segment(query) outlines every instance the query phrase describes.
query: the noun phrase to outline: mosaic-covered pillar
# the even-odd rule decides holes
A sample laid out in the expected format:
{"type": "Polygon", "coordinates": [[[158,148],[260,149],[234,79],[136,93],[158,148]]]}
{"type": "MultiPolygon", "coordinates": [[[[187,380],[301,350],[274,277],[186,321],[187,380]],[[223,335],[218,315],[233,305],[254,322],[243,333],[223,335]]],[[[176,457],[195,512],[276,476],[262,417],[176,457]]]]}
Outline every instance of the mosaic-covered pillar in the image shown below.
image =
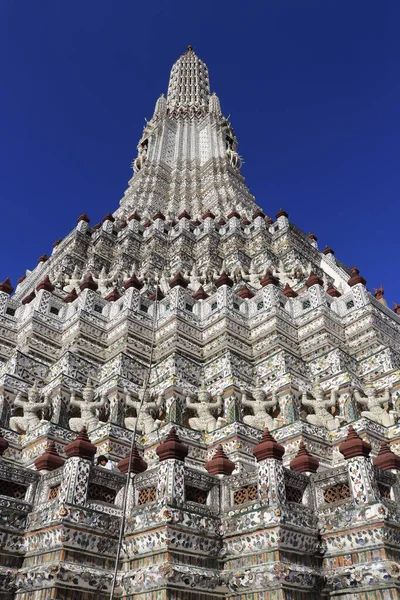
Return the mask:
{"type": "Polygon", "coordinates": [[[64,465],[63,478],[58,496],[58,500],[60,504],[67,503],[84,506],[86,502],[90,472],[92,461],[97,449],[90,441],[88,437],[86,427],[83,427],[81,431],[77,436],[75,440],[64,448],[68,458],[64,465]]]}
{"type": "Polygon", "coordinates": [[[177,460],[170,459],[165,461],[160,465],[157,483],[157,503],[160,505],[165,505],[182,506],[185,500],[184,493],[184,463],[177,460]]]}
{"type": "Polygon", "coordinates": [[[171,428],[167,438],[155,449],[160,459],[157,487],[157,503],[160,505],[182,506],[185,500],[184,470],[185,469],[184,460],[188,453],[188,447],[181,443],[179,438],[175,432],[175,428],[171,428]]]}
{"type": "Polygon", "coordinates": [[[348,474],[354,500],[357,505],[373,503],[379,500],[379,494],[370,458],[368,457],[356,457],[347,461],[348,474]]]}
{"type": "Polygon", "coordinates": [[[60,504],[66,503],[84,506],[86,501],[91,463],[90,461],[76,457],[68,459],[64,466],[62,483],[61,484],[58,499],[60,504]]]}
{"type": "Polygon", "coordinates": [[[233,292],[231,288],[234,282],[224,273],[214,282],[218,289],[216,298],[219,310],[228,309],[232,309],[233,305],[233,292]]]}
{"type": "Polygon", "coordinates": [[[258,476],[258,496],[260,504],[265,505],[286,503],[286,493],[284,479],[284,470],[282,460],[285,450],[283,446],[277,443],[270,433],[267,427],[260,442],[253,448],[253,453],[257,460],[258,476]]]}
{"type": "Polygon", "coordinates": [[[372,447],[357,434],[350,424],[348,436],[345,441],[339,446],[340,452],[344,455],[347,465],[349,480],[355,504],[359,505],[372,503],[378,501],[379,497],[379,493],[373,469],[369,455],[372,447]]]}
{"type": "Polygon", "coordinates": [[[266,459],[258,463],[258,496],[260,504],[264,505],[277,504],[283,504],[286,500],[286,495],[284,481],[284,474],[282,461],[274,459],[266,459]]]}

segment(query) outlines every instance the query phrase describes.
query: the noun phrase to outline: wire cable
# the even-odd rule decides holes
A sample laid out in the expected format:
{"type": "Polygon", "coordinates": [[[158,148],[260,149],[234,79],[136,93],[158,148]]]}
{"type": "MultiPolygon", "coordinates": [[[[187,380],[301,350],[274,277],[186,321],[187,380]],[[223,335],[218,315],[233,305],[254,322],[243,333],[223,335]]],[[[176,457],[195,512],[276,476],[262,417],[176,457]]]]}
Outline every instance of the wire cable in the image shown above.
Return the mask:
{"type": "Polygon", "coordinates": [[[130,450],[127,477],[123,497],[121,521],[113,577],[110,595],[110,600],[114,600],[114,596],[120,558],[122,547],[125,528],[127,502],[130,483],[133,482],[134,475],[131,471],[132,463],[132,455],[136,441],[138,419],[143,406],[149,384],[153,360],[155,341],[156,326],[157,320],[158,298],[158,283],[156,283],[155,290],[154,315],[153,313],[152,333],[149,363],[144,382],[143,393],[139,406],[137,410],[136,421],[134,426],[130,450]]]}

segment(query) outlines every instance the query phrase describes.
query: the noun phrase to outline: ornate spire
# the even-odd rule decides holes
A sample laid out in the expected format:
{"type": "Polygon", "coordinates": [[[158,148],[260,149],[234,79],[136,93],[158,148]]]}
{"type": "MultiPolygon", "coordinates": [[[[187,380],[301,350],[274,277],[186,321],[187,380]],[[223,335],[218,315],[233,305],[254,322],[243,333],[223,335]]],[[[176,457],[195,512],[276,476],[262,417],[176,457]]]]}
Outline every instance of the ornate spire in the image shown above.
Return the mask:
{"type": "Polygon", "coordinates": [[[217,445],[217,450],[213,456],[205,465],[206,469],[210,474],[215,475],[231,475],[235,468],[235,463],[231,461],[225,453],[222,444],[217,445]]]}
{"type": "Polygon", "coordinates": [[[47,471],[49,472],[59,468],[64,465],[65,460],[60,456],[56,448],[54,441],[50,441],[46,448],[44,453],[36,458],[34,461],[35,466],[37,471],[47,471]]]}
{"type": "Polygon", "coordinates": [[[284,446],[278,443],[273,436],[269,432],[268,428],[265,428],[263,435],[260,441],[253,449],[253,453],[258,463],[263,460],[272,458],[277,460],[281,460],[285,452],[284,446]]]}
{"type": "Polygon", "coordinates": [[[132,163],[134,173],[124,197],[121,201],[121,208],[113,215],[120,219],[128,219],[134,208],[139,214],[150,215],[160,211],[174,220],[185,211],[195,219],[212,209],[215,214],[225,214],[235,207],[244,217],[254,212],[257,207],[240,171],[242,160],[238,152],[238,142],[230,121],[223,116],[218,98],[215,94],[211,94],[207,67],[190,45],[187,50],[173,65],[170,76],[167,97],[160,96],[157,101],[153,117],[147,121],[137,147],[137,154],[132,163]],[[203,177],[203,171],[208,175],[203,177]]]}
{"type": "Polygon", "coordinates": [[[178,111],[181,109],[196,108],[198,110],[206,112],[209,103],[210,89],[208,70],[206,65],[196,54],[192,46],[188,46],[187,50],[175,63],[172,68],[168,87],[167,104],[169,111],[178,111]]]}
{"type": "Polygon", "coordinates": [[[303,441],[300,442],[299,450],[294,459],[290,460],[290,468],[294,471],[302,473],[303,472],[308,472],[315,473],[319,466],[319,461],[314,457],[310,453],[307,449],[303,441]]]}
{"type": "Polygon", "coordinates": [[[172,459],[178,460],[184,462],[189,450],[188,446],[182,443],[178,436],[174,427],[172,427],[169,432],[165,440],[159,444],[156,448],[156,453],[159,457],[160,462],[165,460],[172,459]]]}
{"type": "MultiPolygon", "coordinates": [[[[136,474],[144,472],[147,468],[147,463],[143,460],[138,451],[135,444],[132,450],[131,471],[132,473],[136,474]]],[[[122,459],[118,462],[117,466],[121,473],[128,474],[129,466],[129,455],[122,459]]]]}
{"type": "Polygon", "coordinates": [[[363,456],[364,457],[368,457],[371,451],[371,447],[369,443],[363,440],[357,433],[354,429],[352,425],[349,425],[347,439],[339,445],[339,450],[344,456],[346,460],[351,458],[363,456]]]}
{"type": "Polygon", "coordinates": [[[87,432],[87,428],[84,426],[73,441],[64,448],[65,452],[69,458],[73,457],[77,457],[91,460],[96,453],[97,449],[95,445],[92,444],[88,436],[87,432]]]}
{"type": "Polygon", "coordinates": [[[383,470],[400,470],[400,456],[394,454],[386,440],[382,440],[380,450],[377,456],[373,462],[375,466],[383,470]]]}

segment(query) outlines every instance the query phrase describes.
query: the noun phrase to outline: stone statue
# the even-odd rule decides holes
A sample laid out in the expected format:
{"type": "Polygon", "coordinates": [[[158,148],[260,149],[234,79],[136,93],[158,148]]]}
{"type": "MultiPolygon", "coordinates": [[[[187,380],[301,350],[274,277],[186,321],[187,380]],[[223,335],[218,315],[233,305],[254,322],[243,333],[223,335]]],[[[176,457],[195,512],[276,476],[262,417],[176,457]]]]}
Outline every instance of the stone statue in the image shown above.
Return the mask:
{"type": "Polygon", "coordinates": [[[361,416],[366,417],[375,422],[386,426],[393,425],[398,418],[398,412],[393,410],[388,412],[386,407],[385,409],[383,405],[389,405],[391,396],[389,387],[386,388],[384,393],[382,396],[378,396],[376,390],[371,383],[366,385],[365,390],[366,397],[362,396],[357,388],[354,391],[354,395],[357,402],[367,407],[368,410],[361,411],[361,416]]]}
{"type": "Polygon", "coordinates": [[[141,144],[138,149],[138,154],[137,158],[133,161],[133,165],[132,165],[135,172],[137,172],[141,170],[147,158],[147,145],[143,144],[141,144]]]}
{"type": "Polygon", "coordinates": [[[330,399],[325,399],[325,393],[322,387],[318,381],[315,381],[312,392],[313,398],[309,399],[306,391],[302,389],[302,405],[305,406],[310,407],[314,410],[314,414],[307,415],[306,420],[311,424],[325,427],[329,430],[337,429],[340,425],[340,417],[335,417],[327,409],[336,406],[338,391],[338,389],[331,389],[330,399]]]}
{"type": "Polygon", "coordinates": [[[108,275],[106,270],[104,266],[103,266],[100,272],[98,277],[96,277],[92,275],[93,279],[97,284],[99,293],[103,296],[106,295],[110,287],[112,286],[113,280],[112,276],[108,275]]]}
{"type": "Polygon", "coordinates": [[[154,399],[151,396],[148,390],[142,387],[139,391],[137,400],[133,400],[131,394],[127,388],[124,389],[126,395],[125,400],[127,407],[133,407],[136,411],[137,417],[125,417],[125,427],[131,430],[135,430],[135,425],[137,431],[143,434],[148,434],[159,428],[161,421],[153,417],[153,410],[159,410],[164,401],[164,397],[162,394],[154,399]],[[140,410],[140,407],[143,399],[143,403],[140,410]],[[140,411],[138,415],[139,408],[140,411]]]}
{"type": "Polygon", "coordinates": [[[248,279],[250,285],[256,289],[260,289],[261,288],[260,279],[260,274],[254,259],[252,259],[250,265],[248,279]]]}
{"type": "Polygon", "coordinates": [[[213,403],[211,394],[208,391],[204,383],[203,383],[197,395],[197,401],[192,401],[193,396],[186,396],[186,407],[196,411],[197,417],[189,418],[189,426],[193,429],[200,431],[211,432],[218,428],[219,428],[226,424],[226,420],[221,417],[216,418],[213,414],[217,408],[219,411],[223,406],[223,399],[221,394],[217,395],[217,399],[213,403]]]}
{"type": "Polygon", "coordinates": [[[214,269],[210,266],[203,268],[202,275],[202,279],[204,284],[208,284],[213,282],[214,280],[214,269]]]}
{"type": "Polygon", "coordinates": [[[238,284],[247,280],[248,278],[241,264],[238,262],[235,267],[232,274],[232,277],[235,283],[238,284]]]}
{"type": "Polygon", "coordinates": [[[92,431],[99,426],[98,410],[104,406],[106,402],[106,394],[103,394],[99,400],[95,402],[96,395],[93,387],[89,379],[88,380],[86,385],[82,391],[83,400],[77,400],[75,391],[72,392],[70,400],[70,405],[80,408],[81,416],[78,418],[71,418],[69,421],[69,426],[72,431],[79,432],[81,431],[82,427],[86,426],[88,432],[92,431]]]}
{"type": "Polygon", "coordinates": [[[189,280],[190,281],[188,286],[191,290],[195,292],[199,289],[201,285],[201,281],[200,276],[195,262],[190,273],[189,280]]]}
{"type": "Polygon", "coordinates": [[[65,277],[65,281],[67,282],[67,286],[66,284],[63,289],[67,292],[69,293],[73,291],[74,289],[78,294],[80,291],[80,284],[82,281],[81,275],[79,269],[77,265],[75,265],[74,269],[70,277],[65,277]]]}
{"type": "Polygon", "coordinates": [[[45,394],[44,401],[40,402],[40,393],[34,384],[28,392],[28,400],[22,400],[22,393],[19,391],[14,401],[14,406],[23,408],[23,416],[14,416],[10,418],[10,425],[11,429],[19,433],[28,433],[40,424],[40,419],[37,413],[41,413],[44,409],[50,405],[50,400],[48,395],[45,394]]]}
{"type": "Polygon", "coordinates": [[[159,283],[161,291],[162,291],[164,295],[168,294],[170,290],[169,281],[172,278],[168,269],[164,268],[161,275],[159,283]]]}
{"type": "Polygon", "coordinates": [[[227,156],[230,164],[233,168],[240,168],[242,161],[241,157],[239,155],[236,151],[231,148],[227,148],[226,153],[227,156]]]}
{"type": "Polygon", "coordinates": [[[61,271],[63,270],[59,270],[54,276],[51,280],[51,281],[56,288],[62,289],[65,284],[65,274],[61,271]]]}
{"type": "Polygon", "coordinates": [[[243,418],[243,422],[262,431],[266,426],[270,430],[276,428],[276,420],[273,419],[268,412],[268,409],[275,407],[278,403],[277,395],[275,390],[272,391],[272,397],[269,401],[266,395],[258,378],[257,377],[256,386],[252,395],[253,395],[254,400],[250,400],[245,389],[241,389],[241,401],[243,406],[249,407],[253,410],[253,415],[245,415],[243,418]]]}

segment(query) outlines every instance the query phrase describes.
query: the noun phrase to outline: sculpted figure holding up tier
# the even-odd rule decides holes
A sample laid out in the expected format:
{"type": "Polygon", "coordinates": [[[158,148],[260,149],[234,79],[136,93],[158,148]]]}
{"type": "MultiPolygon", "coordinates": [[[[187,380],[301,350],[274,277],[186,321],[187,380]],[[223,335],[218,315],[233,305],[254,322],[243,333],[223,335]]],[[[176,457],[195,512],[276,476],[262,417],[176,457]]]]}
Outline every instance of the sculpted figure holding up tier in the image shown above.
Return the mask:
{"type": "Polygon", "coordinates": [[[247,280],[249,278],[248,277],[245,271],[240,262],[238,262],[235,267],[232,273],[232,277],[235,283],[238,284],[247,280]]]}
{"type": "Polygon", "coordinates": [[[255,259],[252,259],[250,265],[248,279],[249,282],[254,288],[259,289],[261,288],[260,279],[260,270],[257,266],[254,260],[255,259]]]}
{"type": "Polygon", "coordinates": [[[194,263],[191,271],[189,276],[189,280],[190,282],[188,287],[195,292],[198,290],[201,285],[201,278],[196,263],[194,263]]]}
{"type": "Polygon", "coordinates": [[[197,395],[197,401],[192,401],[193,396],[186,396],[186,405],[187,407],[196,411],[197,417],[189,418],[189,426],[193,429],[200,431],[211,432],[220,427],[226,424],[226,420],[221,417],[216,418],[213,414],[217,408],[219,412],[223,405],[223,399],[221,394],[217,395],[216,401],[212,402],[212,396],[203,383],[197,395]]]}
{"type": "Polygon", "coordinates": [[[262,387],[259,379],[257,377],[256,386],[252,395],[253,395],[254,401],[248,398],[246,390],[242,389],[240,390],[242,395],[241,400],[243,406],[250,407],[253,411],[253,415],[245,415],[243,418],[243,422],[262,431],[266,426],[270,431],[276,427],[275,421],[268,412],[269,408],[275,408],[278,402],[277,395],[275,389],[272,393],[272,397],[269,401],[262,387]]]}
{"type": "Polygon", "coordinates": [[[147,158],[147,145],[143,144],[141,144],[138,150],[138,155],[136,159],[134,160],[132,165],[135,172],[137,172],[141,170],[147,158]]]}
{"type": "Polygon", "coordinates": [[[164,400],[164,398],[162,394],[154,399],[151,396],[148,390],[143,387],[139,390],[138,396],[138,400],[133,400],[129,390],[125,388],[126,397],[125,398],[126,406],[135,408],[137,416],[135,417],[125,417],[125,426],[127,429],[134,430],[136,425],[137,431],[143,434],[148,434],[159,428],[161,421],[153,417],[153,411],[159,410],[164,400]],[[138,412],[143,399],[143,403],[138,416],[138,412]]]}
{"type": "Polygon", "coordinates": [[[159,284],[161,290],[165,295],[168,294],[169,290],[170,290],[169,281],[171,277],[169,270],[170,269],[164,268],[161,275],[159,284]]]}
{"type": "Polygon", "coordinates": [[[315,381],[312,392],[313,398],[309,399],[306,391],[302,389],[302,404],[313,409],[315,414],[311,414],[307,415],[306,420],[311,424],[325,427],[329,430],[337,429],[340,425],[340,417],[335,417],[327,409],[336,406],[338,391],[337,389],[332,389],[329,399],[325,399],[325,393],[322,387],[318,381],[315,381]]]}
{"type": "Polygon", "coordinates": [[[361,416],[366,417],[375,422],[387,426],[394,424],[398,417],[398,411],[393,411],[387,412],[383,405],[388,405],[390,401],[390,387],[386,388],[384,394],[379,396],[377,394],[377,390],[370,383],[366,385],[365,390],[366,397],[362,396],[357,388],[354,391],[354,395],[357,402],[367,407],[368,410],[361,411],[361,416]]]}
{"type": "Polygon", "coordinates": [[[88,433],[99,426],[98,410],[104,406],[106,401],[106,396],[105,394],[101,396],[100,400],[95,401],[96,395],[93,387],[89,379],[88,380],[86,385],[82,391],[82,400],[77,400],[75,390],[72,392],[70,400],[70,405],[80,408],[81,416],[78,418],[71,418],[69,421],[69,426],[72,431],[80,432],[83,426],[86,426],[88,433]]]}
{"type": "Polygon", "coordinates": [[[99,291],[101,295],[106,295],[113,282],[113,280],[111,276],[107,274],[106,268],[103,266],[100,272],[98,277],[96,277],[92,275],[94,281],[97,283],[98,287],[98,291],[99,291]]]}
{"type": "Polygon", "coordinates": [[[69,293],[73,291],[74,290],[78,293],[80,292],[80,288],[79,286],[82,281],[81,274],[77,265],[75,265],[74,269],[70,277],[65,277],[65,282],[68,284],[63,287],[63,290],[69,293]]]}
{"type": "Polygon", "coordinates": [[[44,401],[40,402],[40,393],[34,384],[28,392],[28,400],[22,400],[22,393],[19,391],[14,401],[14,406],[23,408],[23,416],[19,416],[11,417],[10,424],[11,429],[19,433],[28,433],[40,424],[40,420],[38,415],[42,410],[50,405],[50,400],[48,395],[44,396],[44,401]]]}

